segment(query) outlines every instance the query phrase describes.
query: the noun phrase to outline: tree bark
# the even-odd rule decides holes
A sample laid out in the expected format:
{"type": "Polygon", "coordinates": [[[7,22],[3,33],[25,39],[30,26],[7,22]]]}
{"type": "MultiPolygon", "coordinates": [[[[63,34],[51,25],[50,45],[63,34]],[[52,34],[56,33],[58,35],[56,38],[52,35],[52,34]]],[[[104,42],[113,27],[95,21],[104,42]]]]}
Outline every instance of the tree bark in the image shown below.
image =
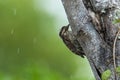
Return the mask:
{"type": "MultiPolygon", "coordinates": [[[[113,20],[115,20],[116,15],[119,19],[120,16],[118,15],[117,14],[118,9],[120,6],[120,1],[118,0],[62,0],[63,5],[65,9],[69,21],[72,31],[72,33],[78,41],[84,52],[89,62],[96,79],[97,80],[101,80],[101,76],[104,71],[108,69],[111,70],[112,73],[109,79],[110,80],[120,80],[120,76],[116,74],[114,70],[113,49],[113,45],[116,34],[118,30],[119,24],[113,24],[113,20]],[[91,15],[91,13],[95,13],[91,15]]],[[[120,40],[117,40],[116,45],[116,49],[115,57],[116,63],[115,63],[117,67],[120,66],[120,40]]]]}

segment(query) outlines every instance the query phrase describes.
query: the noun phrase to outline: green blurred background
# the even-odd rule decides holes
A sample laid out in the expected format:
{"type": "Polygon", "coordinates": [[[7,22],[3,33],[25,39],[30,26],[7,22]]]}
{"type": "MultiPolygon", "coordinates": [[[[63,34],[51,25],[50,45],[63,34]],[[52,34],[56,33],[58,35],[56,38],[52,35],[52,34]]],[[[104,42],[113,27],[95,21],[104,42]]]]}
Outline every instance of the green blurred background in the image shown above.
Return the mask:
{"type": "Polygon", "coordinates": [[[62,4],[60,0],[0,0],[0,80],[95,80],[92,73],[89,65],[86,59],[83,59],[76,55],[75,55],[68,50],[59,37],[58,34],[60,30],[61,26],[66,25],[68,24],[67,20],[62,4]]]}

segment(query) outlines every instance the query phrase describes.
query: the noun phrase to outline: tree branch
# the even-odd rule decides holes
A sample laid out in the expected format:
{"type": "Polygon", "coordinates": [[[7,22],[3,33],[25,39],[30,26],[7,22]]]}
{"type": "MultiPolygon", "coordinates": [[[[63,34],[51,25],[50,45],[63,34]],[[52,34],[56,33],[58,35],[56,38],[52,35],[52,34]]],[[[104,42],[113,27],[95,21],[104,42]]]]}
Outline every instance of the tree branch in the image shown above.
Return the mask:
{"type": "MultiPolygon", "coordinates": [[[[113,41],[111,45],[107,39],[110,39],[112,42],[114,39],[116,30],[117,29],[112,26],[111,27],[113,18],[115,16],[109,17],[109,16],[113,10],[113,13],[114,13],[115,8],[114,10],[111,9],[116,7],[116,5],[118,6],[118,4],[114,4],[115,3],[109,2],[106,7],[105,5],[109,0],[82,0],[62,0],[62,2],[64,6],[69,22],[72,30],[73,35],[75,36],[83,50],[90,64],[96,78],[96,80],[101,80],[101,75],[105,70],[110,69],[112,71],[112,75],[110,76],[110,80],[113,80],[115,78],[114,73],[114,69],[113,62],[111,62],[112,58],[112,47],[113,41]],[[88,10],[89,10],[89,8],[95,12],[95,14],[98,14],[99,19],[98,17],[97,19],[96,15],[94,17],[100,22],[100,25],[99,25],[104,32],[103,33],[102,32],[103,36],[102,38],[101,35],[97,29],[95,28],[99,26],[92,20],[95,18],[91,18],[91,17],[88,10]],[[111,36],[109,34],[109,33],[113,35],[111,39],[111,36]],[[105,13],[102,12],[102,10],[105,10],[105,13]],[[108,28],[109,23],[110,25],[110,29],[108,28]],[[100,2],[95,2],[95,1],[99,1],[100,2]],[[83,5],[86,4],[87,4],[87,6],[83,5]],[[113,30],[113,31],[111,30],[112,28],[113,30]],[[112,20],[108,20],[111,19],[112,19],[112,20]],[[84,3],[82,2],[84,1],[84,3]],[[106,24],[107,22],[108,24],[106,24]],[[108,31],[109,30],[111,31],[108,31]]],[[[118,46],[119,49],[120,47],[120,45],[116,45],[118,46]]],[[[120,51],[119,54],[117,55],[120,55],[120,51]]],[[[114,1],[116,1],[115,0],[111,0],[114,1]]],[[[116,0],[117,1],[119,0],[116,0]]]]}

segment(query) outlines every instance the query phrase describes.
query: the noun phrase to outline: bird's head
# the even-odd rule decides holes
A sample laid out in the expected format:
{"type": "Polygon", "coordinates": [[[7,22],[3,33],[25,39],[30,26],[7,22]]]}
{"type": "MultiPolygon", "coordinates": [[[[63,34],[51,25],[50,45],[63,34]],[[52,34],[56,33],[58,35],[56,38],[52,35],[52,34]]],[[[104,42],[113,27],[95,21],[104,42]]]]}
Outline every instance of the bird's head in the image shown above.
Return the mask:
{"type": "Polygon", "coordinates": [[[66,31],[68,31],[69,25],[69,23],[67,26],[63,26],[60,31],[59,36],[62,37],[64,36],[62,35],[66,35],[66,31]]]}

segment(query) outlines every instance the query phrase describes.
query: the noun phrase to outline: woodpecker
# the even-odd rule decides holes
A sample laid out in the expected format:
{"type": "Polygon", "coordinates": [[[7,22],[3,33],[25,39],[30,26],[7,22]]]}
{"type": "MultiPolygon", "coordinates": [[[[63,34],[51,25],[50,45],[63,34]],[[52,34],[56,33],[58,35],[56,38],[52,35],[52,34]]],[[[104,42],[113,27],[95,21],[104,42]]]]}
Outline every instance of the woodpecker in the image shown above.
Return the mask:
{"type": "Polygon", "coordinates": [[[84,58],[84,54],[85,55],[83,50],[78,41],[72,33],[73,32],[68,30],[70,25],[68,24],[67,26],[63,26],[60,31],[59,35],[62,39],[64,43],[69,49],[70,50],[74,53],[82,57],[83,58],[84,58]]]}

